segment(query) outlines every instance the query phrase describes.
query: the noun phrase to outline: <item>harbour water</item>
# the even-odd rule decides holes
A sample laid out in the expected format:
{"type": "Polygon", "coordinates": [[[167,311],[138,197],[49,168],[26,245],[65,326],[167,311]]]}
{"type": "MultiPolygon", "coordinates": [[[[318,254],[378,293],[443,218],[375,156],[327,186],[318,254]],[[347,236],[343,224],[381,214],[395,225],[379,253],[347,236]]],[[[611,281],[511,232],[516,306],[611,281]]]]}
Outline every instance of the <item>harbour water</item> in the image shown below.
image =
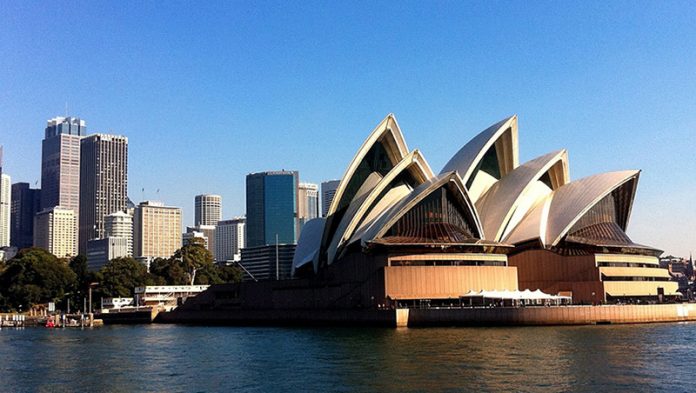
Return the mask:
{"type": "Polygon", "coordinates": [[[225,391],[277,392],[380,391],[388,392],[427,391],[522,391],[537,392],[578,391],[624,392],[628,391],[671,392],[694,391],[693,364],[696,360],[696,323],[638,325],[492,328],[430,328],[426,329],[199,327],[169,325],[108,326],[96,329],[56,329],[34,328],[0,330],[0,392],[71,392],[76,391],[103,392],[216,392],[225,391]]]}

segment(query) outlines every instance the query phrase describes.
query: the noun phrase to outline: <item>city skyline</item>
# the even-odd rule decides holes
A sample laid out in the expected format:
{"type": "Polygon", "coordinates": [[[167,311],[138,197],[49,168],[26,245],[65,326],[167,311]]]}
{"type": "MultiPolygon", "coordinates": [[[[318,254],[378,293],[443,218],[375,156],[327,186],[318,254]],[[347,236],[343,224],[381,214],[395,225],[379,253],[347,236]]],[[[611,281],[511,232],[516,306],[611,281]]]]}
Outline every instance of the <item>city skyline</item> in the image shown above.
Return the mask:
{"type": "Polygon", "coordinates": [[[126,12],[113,5],[89,5],[77,10],[57,6],[7,5],[0,33],[7,38],[0,46],[11,55],[1,61],[6,71],[0,81],[8,89],[0,98],[0,115],[11,132],[3,133],[4,171],[16,182],[33,183],[40,178],[41,139],[46,120],[64,113],[87,120],[90,132],[118,133],[130,138],[129,187],[132,201],[155,199],[182,208],[184,225],[193,224],[193,196],[209,192],[221,195],[225,201],[222,219],[244,214],[246,173],[289,168],[299,171],[301,181],[317,183],[341,177],[356,145],[350,139],[393,111],[411,142],[429,152],[429,164],[440,168],[459,145],[489,125],[489,119],[518,114],[524,138],[521,162],[562,147],[589,159],[572,161],[570,179],[578,179],[601,170],[643,169],[629,232],[632,238],[664,249],[666,254],[687,256],[696,239],[696,213],[690,204],[696,189],[693,183],[696,122],[690,118],[696,103],[692,93],[696,84],[689,71],[696,67],[695,43],[688,39],[696,33],[683,4],[645,5],[626,18],[622,4],[594,4],[560,8],[537,5],[473,5],[452,10],[435,7],[407,10],[372,4],[365,15],[394,15],[379,26],[371,16],[340,20],[352,11],[345,5],[321,21],[311,15],[325,10],[243,7],[200,8],[194,16],[211,16],[211,23],[201,27],[176,7],[158,18],[154,9],[141,5],[142,13],[126,12]],[[52,32],[49,41],[41,21],[67,14],[82,17],[86,23],[52,32]],[[57,55],[67,50],[89,54],[79,64],[57,55]],[[175,40],[193,26],[204,31],[186,40],[175,40]],[[194,156],[199,165],[181,166],[182,159],[194,156]],[[263,33],[262,19],[274,27],[274,33],[263,33]],[[519,21],[542,17],[545,23],[526,24],[519,21]],[[54,67],[43,67],[46,55],[55,60],[54,67]],[[115,16],[108,21],[92,16],[107,13],[115,16]],[[565,25],[583,25],[582,35],[565,25]],[[134,47],[138,37],[150,37],[134,47]],[[247,19],[236,20],[240,9],[247,19]],[[153,24],[143,23],[141,18],[152,18],[153,24]],[[167,63],[170,54],[179,62],[167,63]]]}

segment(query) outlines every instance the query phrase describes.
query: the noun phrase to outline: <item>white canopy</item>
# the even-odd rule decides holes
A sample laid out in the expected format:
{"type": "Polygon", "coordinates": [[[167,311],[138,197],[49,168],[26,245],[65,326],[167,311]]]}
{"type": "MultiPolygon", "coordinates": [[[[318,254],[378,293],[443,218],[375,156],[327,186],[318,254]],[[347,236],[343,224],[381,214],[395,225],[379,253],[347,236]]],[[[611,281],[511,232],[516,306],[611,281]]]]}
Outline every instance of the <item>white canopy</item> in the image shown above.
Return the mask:
{"type": "Polygon", "coordinates": [[[528,288],[523,291],[511,291],[507,290],[501,291],[494,290],[490,291],[484,290],[476,292],[472,290],[462,296],[462,298],[473,298],[477,297],[493,299],[508,300],[571,300],[572,297],[547,294],[538,289],[534,291],[530,291],[528,288]]]}

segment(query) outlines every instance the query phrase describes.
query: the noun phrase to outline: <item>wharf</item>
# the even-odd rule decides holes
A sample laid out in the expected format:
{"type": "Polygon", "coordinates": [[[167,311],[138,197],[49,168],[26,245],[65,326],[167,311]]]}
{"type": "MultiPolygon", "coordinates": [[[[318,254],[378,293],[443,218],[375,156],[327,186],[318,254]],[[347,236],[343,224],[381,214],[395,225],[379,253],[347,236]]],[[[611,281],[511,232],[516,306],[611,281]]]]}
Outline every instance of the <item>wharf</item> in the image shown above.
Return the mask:
{"type": "Polygon", "coordinates": [[[114,310],[109,310],[109,312],[103,312],[97,315],[97,317],[103,320],[104,324],[148,324],[153,322],[157,316],[159,312],[158,308],[142,307],[136,308],[130,307],[114,310]]]}

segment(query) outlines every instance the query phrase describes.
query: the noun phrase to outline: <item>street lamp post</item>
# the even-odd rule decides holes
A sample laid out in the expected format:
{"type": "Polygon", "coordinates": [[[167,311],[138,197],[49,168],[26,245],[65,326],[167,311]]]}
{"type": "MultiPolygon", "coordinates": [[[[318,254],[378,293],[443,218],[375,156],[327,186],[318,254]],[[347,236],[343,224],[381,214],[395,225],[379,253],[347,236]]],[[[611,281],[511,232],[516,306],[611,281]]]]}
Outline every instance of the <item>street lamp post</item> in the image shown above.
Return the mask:
{"type": "Polygon", "coordinates": [[[90,327],[93,327],[93,321],[94,319],[92,309],[92,291],[93,287],[95,287],[99,285],[99,283],[97,282],[93,282],[89,284],[89,295],[88,293],[89,301],[89,321],[90,327]]]}

